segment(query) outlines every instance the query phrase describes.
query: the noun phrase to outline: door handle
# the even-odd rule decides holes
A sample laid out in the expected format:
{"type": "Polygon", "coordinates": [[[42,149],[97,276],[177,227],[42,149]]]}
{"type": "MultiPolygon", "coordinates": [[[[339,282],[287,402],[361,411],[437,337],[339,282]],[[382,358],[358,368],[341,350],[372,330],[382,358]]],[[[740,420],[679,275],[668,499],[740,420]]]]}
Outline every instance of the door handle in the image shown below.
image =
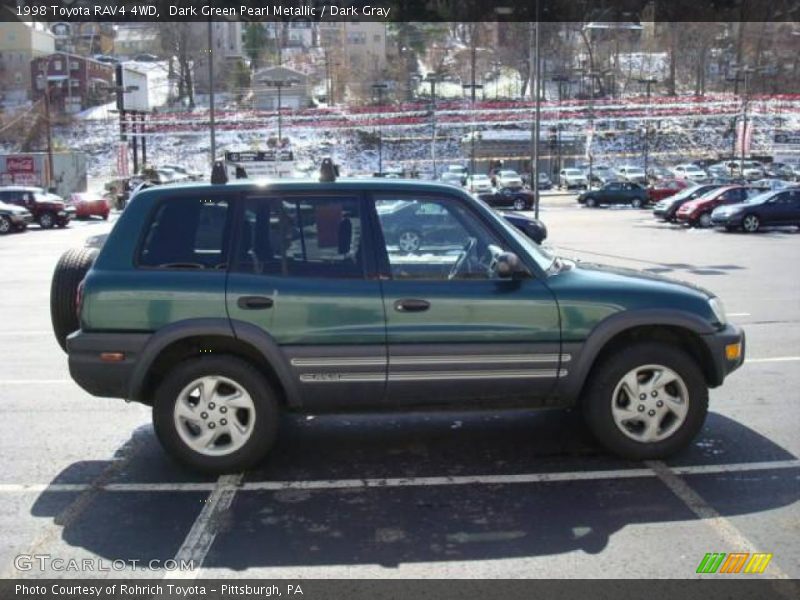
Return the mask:
{"type": "Polygon", "coordinates": [[[420,299],[402,299],[395,301],[394,306],[395,310],[399,312],[422,312],[427,310],[431,307],[428,301],[420,299]]]}
{"type": "Polygon", "coordinates": [[[255,310],[268,309],[272,307],[274,303],[272,298],[260,296],[243,296],[238,298],[237,303],[238,307],[245,310],[255,310]]]}

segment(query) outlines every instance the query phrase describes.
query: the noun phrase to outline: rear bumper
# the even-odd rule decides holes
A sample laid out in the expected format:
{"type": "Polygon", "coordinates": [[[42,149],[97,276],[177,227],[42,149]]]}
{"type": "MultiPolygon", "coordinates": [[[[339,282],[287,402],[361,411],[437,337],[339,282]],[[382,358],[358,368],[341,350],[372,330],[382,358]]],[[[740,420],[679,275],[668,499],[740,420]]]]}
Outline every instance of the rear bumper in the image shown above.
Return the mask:
{"type": "Polygon", "coordinates": [[[712,359],[713,371],[710,383],[711,387],[716,387],[722,384],[725,378],[744,363],[745,357],[745,334],[743,329],[735,325],[729,323],[722,330],[702,337],[712,359]],[[740,344],[740,353],[737,359],[729,360],[726,355],[726,346],[740,344]]]}
{"type": "Polygon", "coordinates": [[[88,333],[77,331],[70,335],[67,340],[68,363],[71,376],[79,386],[89,393],[96,396],[128,399],[131,380],[139,355],[149,339],[151,334],[125,333],[88,333]],[[123,360],[116,362],[110,362],[100,357],[104,353],[123,353],[123,360]]]}

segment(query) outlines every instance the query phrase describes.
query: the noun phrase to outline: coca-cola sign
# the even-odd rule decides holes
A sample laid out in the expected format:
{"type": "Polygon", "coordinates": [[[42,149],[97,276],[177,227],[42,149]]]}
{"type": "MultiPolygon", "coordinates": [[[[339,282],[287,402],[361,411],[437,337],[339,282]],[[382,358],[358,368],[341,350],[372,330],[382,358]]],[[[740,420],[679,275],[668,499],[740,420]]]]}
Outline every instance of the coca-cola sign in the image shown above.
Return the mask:
{"type": "Polygon", "coordinates": [[[9,173],[34,173],[34,159],[30,156],[10,156],[6,158],[6,171],[9,173]]]}

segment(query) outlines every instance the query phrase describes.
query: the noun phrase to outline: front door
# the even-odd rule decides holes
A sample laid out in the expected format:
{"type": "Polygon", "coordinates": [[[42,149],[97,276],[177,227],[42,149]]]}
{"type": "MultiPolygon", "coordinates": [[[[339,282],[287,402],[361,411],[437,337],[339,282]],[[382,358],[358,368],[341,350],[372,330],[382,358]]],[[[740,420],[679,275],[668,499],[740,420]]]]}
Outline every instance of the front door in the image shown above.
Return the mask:
{"type": "Polygon", "coordinates": [[[560,371],[560,328],[557,306],[553,296],[541,278],[501,279],[493,270],[493,257],[509,249],[508,235],[462,198],[443,194],[386,194],[374,196],[379,238],[374,244],[381,246],[383,303],[386,316],[389,365],[387,390],[389,403],[429,405],[461,400],[498,402],[512,400],[544,399],[554,387],[560,371]],[[401,245],[406,231],[415,231],[419,241],[414,249],[401,245]]]}
{"type": "Polygon", "coordinates": [[[250,196],[244,199],[239,218],[238,242],[227,288],[227,305],[231,320],[251,323],[266,331],[280,345],[298,385],[304,408],[323,411],[329,408],[374,407],[383,404],[386,373],[385,323],[379,282],[368,274],[370,269],[364,236],[362,199],[356,195],[330,194],[326,195],[283,195],[271,197],[250,196]]]}

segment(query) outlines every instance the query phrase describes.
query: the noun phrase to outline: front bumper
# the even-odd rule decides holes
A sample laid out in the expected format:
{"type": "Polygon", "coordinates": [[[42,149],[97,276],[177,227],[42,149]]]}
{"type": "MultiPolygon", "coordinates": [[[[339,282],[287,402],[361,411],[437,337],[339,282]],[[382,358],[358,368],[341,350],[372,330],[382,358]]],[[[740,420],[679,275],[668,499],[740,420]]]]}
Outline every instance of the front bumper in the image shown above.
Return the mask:
{"type": "Polygon", "coordinates": [[[741,225],[742,218],[741,214],[726,215],[722,216],[718,215],[715,216],[712,212],[712,225],[717,227],[728,226],[728,227],[741,225]]]}
{"type": "Polygon", "coordinates": [[[139,356],[150,337],[150,334],[128,333],[87,333],[77,330],[67,338],[67,346],[69,369],[71,376],[80,387],[94,396],[128,399],[132,376],[139,356]],[[103,353],[120,353],[125,356],[121,361],[111,362],[102,358],[103,353]]]}
{"type": "Polygon", "coordinates": [[[714,387],[721,385],[726,377],[744,363],[745,357],[745,334],[743,329],[729,322],[721,331],[701,336],[712,359],[712,371],[709,386],[714,387]],[[726,353],[727,346],[740,345],[739,355],[734,359],[729,359],[726,353]]]}

